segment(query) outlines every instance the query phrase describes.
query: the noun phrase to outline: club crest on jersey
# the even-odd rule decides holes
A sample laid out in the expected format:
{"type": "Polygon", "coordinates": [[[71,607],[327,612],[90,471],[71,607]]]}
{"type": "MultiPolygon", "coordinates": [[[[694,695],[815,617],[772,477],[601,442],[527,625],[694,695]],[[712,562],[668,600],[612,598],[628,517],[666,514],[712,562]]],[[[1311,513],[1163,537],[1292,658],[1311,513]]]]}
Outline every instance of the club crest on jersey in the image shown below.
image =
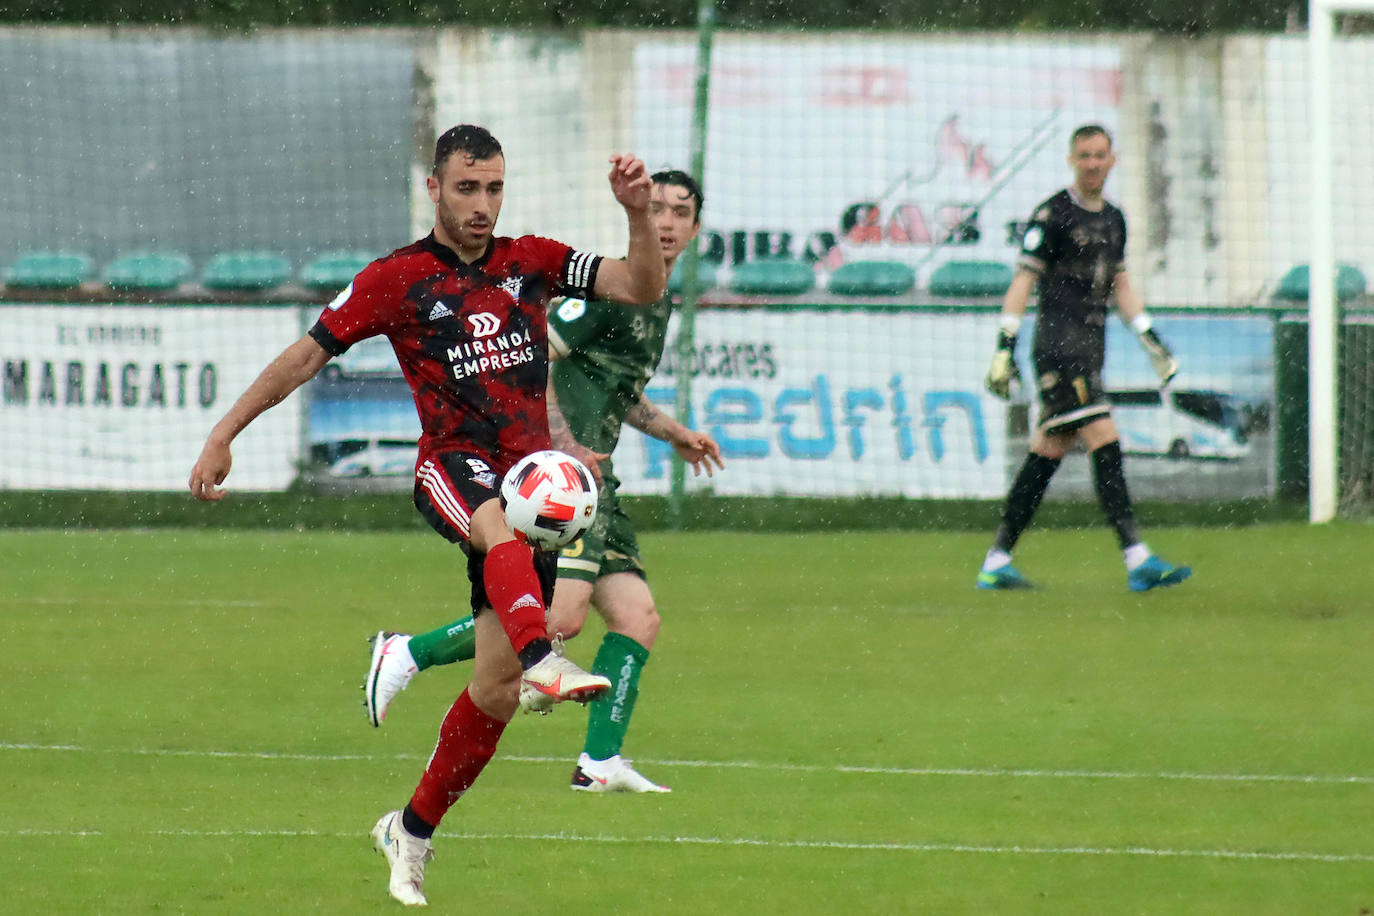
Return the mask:
{"type": "Polygon", "coordinates": [[[466,316],[473,336],[479,338],[488,337],[499,331],[501,322],[494,314],[487,312],[479,312],[466,316]]]}
{"type": "Polygon", "coordinates": [[[560,320],[570,323],[582,317],[586,312],[586,304],[584,300],[575,298],[566,298],[557,310],[556,314],[560,320]]]}
{"type": "Polygon", "coordinates": [[[347,302],[353,291],[353,284],[351,281],[326,307],[332,311],[337,311],[346,302],[347,302]]]}
{"type": "Polygon", "coordinates": [[[503,280],[499,285],[500,288],[508,293],[514,300],[519,301],[523,283],[523,278],[519,276],[511,276],[503,280]]]}
{"type": "Polygon", "coordinates": [[[452,312],[446,304],[438,300],[429,313],[428,318],[429,321],[435,321],[441,318],[454,316],[452,312]]]}
{"type": "Polygon", "coordinates": [[[484,461],[474,458],[467,458],[466,462],[472,474],[473,482],[490,489],[495,489],[496,479],[495,472],[484,461]]]}

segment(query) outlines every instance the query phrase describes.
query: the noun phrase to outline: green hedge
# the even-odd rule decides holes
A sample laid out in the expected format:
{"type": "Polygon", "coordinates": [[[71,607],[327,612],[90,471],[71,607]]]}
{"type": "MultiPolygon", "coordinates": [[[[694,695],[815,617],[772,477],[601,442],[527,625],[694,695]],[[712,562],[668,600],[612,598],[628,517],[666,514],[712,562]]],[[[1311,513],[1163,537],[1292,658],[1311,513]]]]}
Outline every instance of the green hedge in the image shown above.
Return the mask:
{"type": "MultiPolygon", "coordinates": [[[[268,494],[230,493],[221,503],[200,503],[181,493],[93,493],[69,491],[4,491],[0,493],[0,527],[46,529],[187,528],[206,527],[279,530],[428,530],[404,493],[341,497],[300,491],[268,494]]],[[[685,500],[682,527],[691,530],[797,531],[892,530],[994,530],[1001,501],[976,500],[838,499],[803,499],[695,496],[685,500]]],[[[1306,519],[1306,504],[1255,499],[1223,503],[1144,503],[1137,507],[1137,515],[1145,526],[1179,525],[1221,527],[1306,519]]],[[[1038,512],[1035,525],[1054,528],[1103,527],[1099,507],[1091,501],[1050,501],[1038,512]]],[[[667,499],[658,497],[626,497],[626,510],[642,532],[670,527],[667,499]]]]}
{"type": "MultiPolygon", "coordinates": [[[[500,4],[458,4],[436,0],[413,0],[404,4],[378,4],[370,0],[332,0],[326,4],[304,0],[235,0],[225,3],[186,4],[183,0],[145,0],[136,4],[115,0],[11,0],[0,12],[0,22],[80,23],[94,25],[195,25],[245,29],[261,26],[416,26],[457,25],[553,28],[683,28],[695,25],[698,3],[685,1],[665,3],[660,0],[509,0],[500,4]]],[[[1291,4],[1249,4],[1208,0],[1141,0],[1135,3],[1103,4],[1086,0],[986,0],[980,3],[936,4],[921,0],[890,0],[877,4],[855,4],[838,0],[716,0],[716,22],[724,29],[1038,30],[1135,31],[1192,35],[1209,32],[1284,31],[1291,4]]],[[[1308,5],[1296,5],[1300,18],[1308,5]]]]}

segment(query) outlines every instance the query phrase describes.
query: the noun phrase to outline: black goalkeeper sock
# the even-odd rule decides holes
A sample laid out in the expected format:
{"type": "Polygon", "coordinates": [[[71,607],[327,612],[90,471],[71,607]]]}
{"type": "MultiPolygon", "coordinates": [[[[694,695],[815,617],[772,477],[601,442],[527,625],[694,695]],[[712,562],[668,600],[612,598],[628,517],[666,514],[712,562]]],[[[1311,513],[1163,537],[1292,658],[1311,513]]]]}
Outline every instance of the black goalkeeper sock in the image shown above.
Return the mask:
{"type": "Polygon", "coordinates": [[[1131,503],[1126,483],[1121,449],[1118,442],[1114,441],[1093,450],[1092,455],[1095,487],[1101,507],[1116,532],[1120,546],[1123,550],[1138,541],[1131,503]]]}
{"type": "Polygon", "coordinates": [[[1006,500],[993,547],[1009,554],[1036,511],[1059,464],[1061,459],[1050,458],[1033,452],[1028,454],[1013,483],[1006,500]]]}

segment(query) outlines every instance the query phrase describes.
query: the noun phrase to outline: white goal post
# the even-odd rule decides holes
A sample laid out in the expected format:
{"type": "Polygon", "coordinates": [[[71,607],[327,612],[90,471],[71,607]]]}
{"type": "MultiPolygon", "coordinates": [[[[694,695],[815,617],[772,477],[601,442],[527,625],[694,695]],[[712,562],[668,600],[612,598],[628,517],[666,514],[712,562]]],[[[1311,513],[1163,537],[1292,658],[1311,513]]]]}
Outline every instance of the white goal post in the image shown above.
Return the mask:
{"type": "Polygon", "coordinates": [[[1339,470],[1337,412],[1337,325],[1333,216],[1332,86],[1331,57],[1335,17],[1342,13],[1374,13],[1374,0],[1309,0],[1310,100],[1311,121],[1310,172],[1312,178],[1311,211],[1313,220],[1309,274],[1309,514],[1311,523],[1329,522],[1337,513],[1339,470]]]}

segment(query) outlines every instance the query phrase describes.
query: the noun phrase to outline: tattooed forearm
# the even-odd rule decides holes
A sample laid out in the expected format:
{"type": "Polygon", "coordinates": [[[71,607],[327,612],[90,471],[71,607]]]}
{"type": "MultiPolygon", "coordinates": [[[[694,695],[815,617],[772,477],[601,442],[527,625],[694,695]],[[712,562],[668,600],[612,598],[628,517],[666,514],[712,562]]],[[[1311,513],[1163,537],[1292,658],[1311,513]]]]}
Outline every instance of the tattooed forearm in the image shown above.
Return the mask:
{"type": "Polygon", "coordinates": [[[642,396],[640,400],[630,408],[626,415],[625,422],[634,428],[650,436],[668,442],[672,428],[675,424],[673,420],[655,406],[646,398],[642,396]]]}
{"type": "Polygon", "coordinates": [[[552,378],[550,378],[546,392],[546,404],[551,441],[555,447],[566,450],[577,443],[571,431],[569,425],[560,408],[555,393],[552,378]]]}

